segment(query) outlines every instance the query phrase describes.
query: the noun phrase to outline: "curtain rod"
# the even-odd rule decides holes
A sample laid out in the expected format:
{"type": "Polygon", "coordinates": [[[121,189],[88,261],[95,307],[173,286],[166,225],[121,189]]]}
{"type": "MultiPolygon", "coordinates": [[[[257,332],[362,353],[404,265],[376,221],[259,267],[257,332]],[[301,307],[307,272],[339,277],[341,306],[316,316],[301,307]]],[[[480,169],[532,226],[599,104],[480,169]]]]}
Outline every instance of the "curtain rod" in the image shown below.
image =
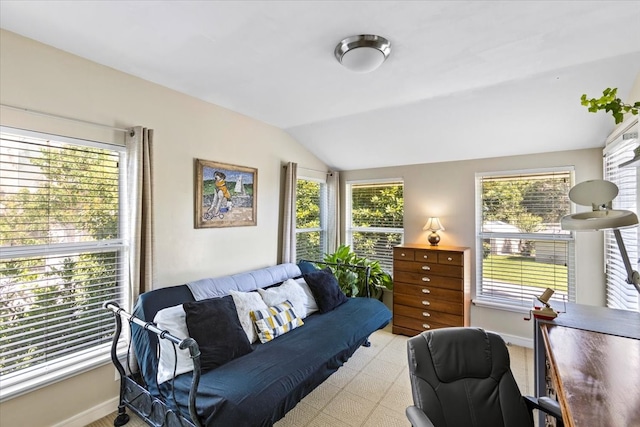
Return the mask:
{"type": "Polygon", "coordinates": [[[119,128],[111,126],[93,122],[72,118],[54,114],[15,106],[4,104],[0,104],[1,107],[24,112],[36,115],[44,116],[58,119],[70,121],[82,124],[105,128],[108,129],[128,133],[130,129],[119,128]]]}
{"type": "MultiPolygon", "coordinates": [[[[315,172],[329,174],[330,174],[334,171],[327,171],[317,170],[308,168],[300,167],[299,165],[298,169],[301,170],[315,172]]],[[[281,167],[285,168],[288,166],[284,165],[281,167]]]]}

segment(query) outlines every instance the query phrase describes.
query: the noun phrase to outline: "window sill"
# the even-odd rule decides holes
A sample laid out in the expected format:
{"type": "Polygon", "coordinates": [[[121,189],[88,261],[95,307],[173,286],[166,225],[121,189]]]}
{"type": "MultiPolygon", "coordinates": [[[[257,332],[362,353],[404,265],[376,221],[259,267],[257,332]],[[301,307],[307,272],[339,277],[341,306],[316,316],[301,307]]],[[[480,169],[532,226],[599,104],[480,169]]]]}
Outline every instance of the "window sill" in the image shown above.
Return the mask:
{"type": "Polygon", "coordinates": [[[532,308],[513,304],[510,304],[506,302],[500,302],[493,300],[480,298],[472,300],[472,304],[479,307],[495,309],[512,312],[524,314],[528,314],[532,308]]]}
{"type": "MultiPolygon", "coordinates": [[[[111,363],[110,350],[110,345],[106,345],[87,354],[66,359],[60,362],[58,366],[41,367],[23,375],[16,375],[12,378],[7,379],[3,379],[0,391],[0,403],[69,378],[111,363]]],[[[126,353],[126,349],[119,349],[118,354],[119,357],[126,353]]]]}

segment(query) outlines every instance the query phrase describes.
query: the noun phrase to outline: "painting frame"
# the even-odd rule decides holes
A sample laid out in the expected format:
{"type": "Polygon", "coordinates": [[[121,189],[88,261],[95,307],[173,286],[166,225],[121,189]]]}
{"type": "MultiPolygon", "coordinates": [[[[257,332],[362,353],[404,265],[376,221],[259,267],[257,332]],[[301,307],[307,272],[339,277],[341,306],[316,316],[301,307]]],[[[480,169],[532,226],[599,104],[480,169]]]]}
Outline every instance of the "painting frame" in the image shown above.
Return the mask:
{"type": "Polygon", "coordinates": [[[251,226],[257,226],[257,192],[258,170],[254,168],[195,158],[195,228],[213,228],[251,226]]]}

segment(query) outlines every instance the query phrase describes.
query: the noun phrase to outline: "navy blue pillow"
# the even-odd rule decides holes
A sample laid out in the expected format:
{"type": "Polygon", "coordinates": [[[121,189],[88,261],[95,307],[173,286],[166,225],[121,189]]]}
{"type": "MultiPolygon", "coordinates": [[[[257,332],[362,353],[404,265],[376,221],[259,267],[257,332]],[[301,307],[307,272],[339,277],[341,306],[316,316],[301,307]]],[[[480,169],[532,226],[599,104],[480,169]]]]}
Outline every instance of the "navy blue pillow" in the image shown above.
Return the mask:
{"type": "Polygon", "coordinates": [[[186,314],[186,322],[190,337],[198,343],[201,354],[201,367],[203,372],[216,368],[236,358],[251,352],[252,348],[239,320],[234,302],[231,296],[220,297],[194,302],[189,302],[182,304],[186,314]]]}
{"type": "Polygon", "coordinates": [[[311,290],[321,313],[325,313],[330,311],[349,300],[339,287],[338,283],[330,268],[321,269],[302,275],[305,281],[311,290]]]}
{"type": "Polygon", "coordinates": [[[320,270],[316,267],[316,265],[310,262],[306,261],[302,261],[298,263],[298,267],[300,268],[302,274],[305,274],[320,270]]]}

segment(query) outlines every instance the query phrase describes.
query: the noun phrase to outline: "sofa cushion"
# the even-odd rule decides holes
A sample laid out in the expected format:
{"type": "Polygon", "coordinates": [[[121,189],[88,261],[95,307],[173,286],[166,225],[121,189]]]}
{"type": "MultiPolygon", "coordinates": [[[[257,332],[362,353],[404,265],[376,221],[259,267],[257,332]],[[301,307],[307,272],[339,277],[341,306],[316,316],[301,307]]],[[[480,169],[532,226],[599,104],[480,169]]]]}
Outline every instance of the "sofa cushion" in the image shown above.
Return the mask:
{"type": "Polygon", "coordinates": [[[254,323],[250,315],[250,311],[267,309],[267,306],[258,292],[242,292],[231,290],[230,294],[235,304],[238,317],[245,333],[250,343],[252,343],[258,340],[258,338],[254,323]]]}
{"type": "Polygon", "coordinates": [[[197,341],[201,352],[201,366],[203,371],[214,369],[234,359],[251,352],[252,347],[240,323],[232,297],[227,296],[220,298],[216,298],[194,302],[189,302],[184,304],[187,326],[190,336],[197,341]]]}
{"type": "Polygon", "coordinates": [[[258,292],[267,306],[274,306],[287,300],[292,304],[295,311],[302,319],[306,318],[308,314],[306,308],[307,295],[301,286],[297,282],[292,279],[285,280],[285,282],[278,286],[270,287],[266,289],[258,289],[258,292]]]}
{"type": "MultiPolygon", "coordinates": [[[[157,376],[157,382],[160,384],[174,377],[174,367],[176,375],[192,371],[193,365],[188,349],[179,349],[177,345],[175,347],[175,354],[172,342],[166,339],[159,339],[159,358],[157,376]]],[[[168,331],[170,334],[182,339],[187,338],[189,334],[186,323],[185,312],[182,304],[166,308],[157,312],[153,321],[159,329],[168,331]]]]}
{"type": "Polygon", "coordinates": [[[327,266],[327,268],[302,275],[311,290],[321,313],[329,312],[347,301],[347,296],[340,290],[337,280],[330,269],[327,266]]]}
{"type": "Polygon", "coordinates": [[[258,337],[263,344],[304,324],[302,320],[296,313],[290,301],[285,301],[281,303],[270,307],[265,310],[252,311],[251,316],[258,330],[258,337]]]}
{"type": "Polygon", "coordinates": [[[304,305],[307,316],[319,310],[318,306],[311,290],[306,282],[302,276],[298,278],[294,279],[296,283],[298,283],[303,290],[305,295],[304,305]]]}

